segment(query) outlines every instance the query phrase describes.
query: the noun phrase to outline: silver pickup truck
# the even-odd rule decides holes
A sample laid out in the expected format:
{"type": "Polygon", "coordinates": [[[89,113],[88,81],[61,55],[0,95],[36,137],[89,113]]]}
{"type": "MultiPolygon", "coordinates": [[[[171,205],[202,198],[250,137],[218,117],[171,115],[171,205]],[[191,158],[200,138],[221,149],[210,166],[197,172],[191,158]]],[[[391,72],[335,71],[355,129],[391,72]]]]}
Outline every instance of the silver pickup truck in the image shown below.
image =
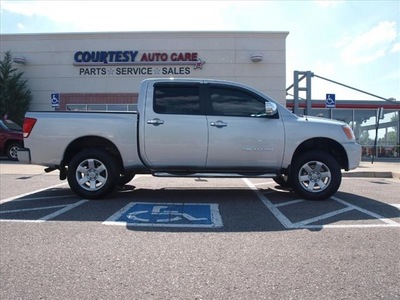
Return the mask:
{"type": "Polygon", "coordinates": [[[232,82],[201,79],[146,79],[141,84],[137,112],[30,112],[26,114],[23,128],[25,148],[19,150],[18,157],[21,162],[47,166],[46,171],[59,170],[61,180],[67,179],[71,189],[81,197],[93,199],[105,196],[117,187],[128,182],[137,174],[151,174],[155,176],[192,177],[271,177],[280,185],[290,187],[302,197],[312,200],[320,200],[328,198],[338,190],[341,182],[341,169],[348,170],[356,168],[360,161],[361,146],[356,141],[351,128],[346,123],[320,118],[297,116],[267,96],[247,86],[232,82]]]}

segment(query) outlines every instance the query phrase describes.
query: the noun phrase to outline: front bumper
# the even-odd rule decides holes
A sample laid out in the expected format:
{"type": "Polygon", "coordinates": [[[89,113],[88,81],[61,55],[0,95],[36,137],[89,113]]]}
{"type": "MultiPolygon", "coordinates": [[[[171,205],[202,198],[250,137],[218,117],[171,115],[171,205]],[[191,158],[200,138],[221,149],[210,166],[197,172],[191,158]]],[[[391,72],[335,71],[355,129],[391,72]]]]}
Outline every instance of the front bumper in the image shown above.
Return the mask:
{"type": "Polygon", "coordinates": [[[18,151],[18,161],[25,164],[31,164],[31,156],[30,149],[26,148],[19,148],[18,151]]]}
{"type": "Polygon", "coordinates": [[[345,149],[347,153],[348,157],[348,170],[351,170],[356,168],[360,165],[361,159],[361,145],[357,143],[353,143],[351,144],[347,144],[345,145],[345,149]]]}

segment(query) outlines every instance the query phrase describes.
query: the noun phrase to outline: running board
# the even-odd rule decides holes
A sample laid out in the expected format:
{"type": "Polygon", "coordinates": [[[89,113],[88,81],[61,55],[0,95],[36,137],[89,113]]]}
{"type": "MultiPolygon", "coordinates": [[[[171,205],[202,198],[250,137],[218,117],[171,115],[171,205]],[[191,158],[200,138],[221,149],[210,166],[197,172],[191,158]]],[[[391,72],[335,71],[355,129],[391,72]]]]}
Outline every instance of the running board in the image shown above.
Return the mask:
{"type": "Polygon", "coordinates": [[[156,177],[179,177],[200,178],[272,178],[278,176],[277,173],[246,173],[242,174],[234,173],[180,173],[176,172],[172,173],[166,172],[153,172],[152,175],[156,177]]]}

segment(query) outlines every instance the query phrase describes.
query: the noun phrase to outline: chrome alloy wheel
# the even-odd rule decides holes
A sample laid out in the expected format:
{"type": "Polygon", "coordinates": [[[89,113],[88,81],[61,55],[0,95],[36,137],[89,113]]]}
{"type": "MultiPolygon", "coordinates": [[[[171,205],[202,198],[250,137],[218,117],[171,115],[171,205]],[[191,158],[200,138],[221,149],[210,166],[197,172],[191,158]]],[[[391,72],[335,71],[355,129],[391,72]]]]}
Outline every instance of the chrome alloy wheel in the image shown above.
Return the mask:
{"type": "Polygon", "coordinates": [[[107,181],[109,176],[108,171],[105,165],[100,161],[96,159],[90,158],[82,161],[76,169],[76,180],[82,188],[88,191],[96,191],[102,188],[107,181]]]}
{"type": "Polygon", "coordinates": [[[10,147],[8,151],[10,159],[15,160],[19,159],[18,158],[18,149],[21,148],[17,145],[14,145],[10,147]]]}
{"type": "Polygon", "coordinates": [[[329,186],[332,179],[331,172],[327,165],[319,161],[309,161],[303,165],[299,170],[298,175],[298,180],[303,188],[308,191],[314,193],[318,193],[323,191],[329,186]]]}

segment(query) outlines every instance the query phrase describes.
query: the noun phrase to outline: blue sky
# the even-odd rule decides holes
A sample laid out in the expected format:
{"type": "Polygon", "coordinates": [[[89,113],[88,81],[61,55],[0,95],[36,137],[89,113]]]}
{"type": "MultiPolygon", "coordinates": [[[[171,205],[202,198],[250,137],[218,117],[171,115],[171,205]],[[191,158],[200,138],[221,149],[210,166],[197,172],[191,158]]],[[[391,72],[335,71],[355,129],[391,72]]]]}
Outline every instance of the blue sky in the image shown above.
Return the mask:
{"type": "MultiPolygon", "coordinates": [[[[382,97],[400,99],[400,0],[328,1],[287,1],[189,1],[81,1],[35,1],[1,0],[1,33],[46,33],[69,32],[138,31],[290,31],[287,40],[287,86],[293,83],[293,70],[311,71],[318,75],[343,83],[382,97]]],[[[325,99],[325,93],[336,93],[336,99],[375,99],[375,98],[314,78],[312,82],[313,99],[325,99]]]]}

